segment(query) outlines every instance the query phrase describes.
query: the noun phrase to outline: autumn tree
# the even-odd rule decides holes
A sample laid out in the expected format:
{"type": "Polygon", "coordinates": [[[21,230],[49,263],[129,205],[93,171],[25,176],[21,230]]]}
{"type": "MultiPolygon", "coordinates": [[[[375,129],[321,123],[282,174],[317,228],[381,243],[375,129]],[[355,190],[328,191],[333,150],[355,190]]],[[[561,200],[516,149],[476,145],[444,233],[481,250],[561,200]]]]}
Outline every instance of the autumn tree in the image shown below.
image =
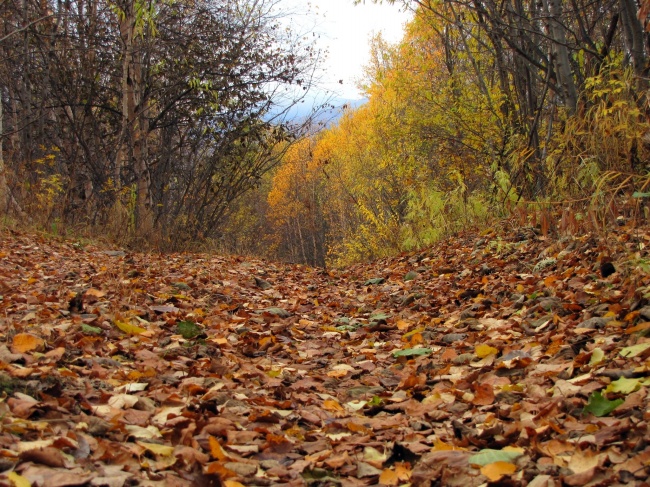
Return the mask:
{"type": "Polygon", "coordinates": [[[37,2],[18,0],[3,3],[0,82],[4,112],[4,156],[9,189],[29,205],[28,195],[48,188],[57,200],[50,217],[68,222],[106,226],[138,238],[150,238],[152,230],[168,246],[215,234],[230,202],[258,183],[260,177],[277,163],[281,153],[274,146],[292,139],[302,128],[287,121],[284,115],[306,92],[319,54],[314,47],[284,28],[277,0],[233,1],[165,2],[126,0],[115,3],[102,0],[83,0],[79,2],[37,2]]]}
{"type": "MultiPolygon", "coordinates": [[[[635,80],[630,96],[641,112],[645,113],[648,66],[648,33],[643,29],[646,12],[640,21],[633,1],[600,0],[595,2],[548,0],[530,3],[516,1],[498,2],[491,0],[404,0],[397,3],[431,19],[439,24],[437,32],[444,44],[448,65],[468,57],[476,70],[469,80],[477,85],[484,97],[489,97],[489,86],[493,79],[498,83],[499,96],[491,99],[503,114],[507,137],[501,143],[500,167],[517,186],[519,193],[531,197],[544,197],[551,191],[555,166],[568,164],[566,160],[548,159],[549,153],[575,134],[565,131],[567,118],[580,117],[591,108],[591,99],[587,91],[594,85],[587,80],[601,75],[604,67],[616,63],[622,72],[629,68],[635,80]],[[466,45],[469,41],[479,46],[483,54],[483,60],[475,59],[466,45]],[[446,42],[454,36],[461,39],[461,44],[446,42]]],[[[634,151],[642,148],[641,140],[621,145],[620,167],[634,157],[634,151]]],[[[570,165],[577,168],[585,154],[567,154],[570,165]]],[[[597,121],[587,125],[597,126],[597,121]]]]}
{"type": "Polygon", "coordinates": [[[325,244],[326,226],[323,204],[323,174],[313,157],[314,140],[305,138],[288,150],[284,156],[282,166],[278,168],[272,179],[272,186],[268,194],[269,211],[274,237],[274,254],[286,260],[305,263],[315,266],[325,266],[326,248],[325,244]]]}

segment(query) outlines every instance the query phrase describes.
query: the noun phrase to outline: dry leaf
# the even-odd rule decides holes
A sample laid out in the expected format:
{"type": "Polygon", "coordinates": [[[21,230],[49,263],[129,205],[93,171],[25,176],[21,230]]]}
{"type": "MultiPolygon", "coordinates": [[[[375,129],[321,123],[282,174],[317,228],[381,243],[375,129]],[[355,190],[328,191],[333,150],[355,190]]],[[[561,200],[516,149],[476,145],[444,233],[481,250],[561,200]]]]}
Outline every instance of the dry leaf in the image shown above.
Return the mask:
{"type": "Polygon", "coordinates": [[[12,340],[12,352],[17,353],[40,352],[44,351],[45,347],[45,341],[41,338],[30,333],[19,333],[14,336],[12,340]]]}
{"type": "Polygon", "coordinates": [[[504,476],[513,474],[518,468],[513,464],[508,462],[499,461],[484,466],[480,469],[482,474],[486,476],[491,482],[495,482],[499,480],[504,476]]]}

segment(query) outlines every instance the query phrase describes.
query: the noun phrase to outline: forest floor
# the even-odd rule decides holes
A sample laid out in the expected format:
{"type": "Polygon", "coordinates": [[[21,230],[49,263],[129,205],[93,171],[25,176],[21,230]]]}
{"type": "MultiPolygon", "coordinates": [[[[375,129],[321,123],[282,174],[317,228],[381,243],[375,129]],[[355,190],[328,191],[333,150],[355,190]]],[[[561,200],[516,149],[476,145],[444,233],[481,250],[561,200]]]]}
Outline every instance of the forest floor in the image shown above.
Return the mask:
{"type": "Polygon", "coordinates": [[[650,228],[616,227],[602,234],[555,238],[505,225],[488,233],[460,235],[425,250],[339,271],[204,254],[145,254],[7,230],[0,232],[0,485],[27,486],[312,486],[476,486],[647,485],[650,474],[650,228]]]}

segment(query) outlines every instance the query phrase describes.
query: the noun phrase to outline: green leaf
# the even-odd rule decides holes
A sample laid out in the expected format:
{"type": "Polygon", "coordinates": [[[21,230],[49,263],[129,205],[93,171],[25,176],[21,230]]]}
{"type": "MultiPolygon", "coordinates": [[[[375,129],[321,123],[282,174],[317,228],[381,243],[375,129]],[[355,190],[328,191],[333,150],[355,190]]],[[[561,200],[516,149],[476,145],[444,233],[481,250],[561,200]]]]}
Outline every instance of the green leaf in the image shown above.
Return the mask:
{"type": "Polygon", "coordinates": [[[623,399],[618,399],[611,401],[606,398],[599,392],[594,392],[589,398],[588,403],[583,410],[584,413],[590,413],[598,417],[606,416],[624,402],[623,399]]]}
{"type": "Polygon", "coordinates": [[[414,271],[410,271],[405,275],[404,280],[405,281],[410,281],[415,279],[420,275],[416,272],[414,271]]]}
{"type": "Polygon", "coordinates": [[[369,319],[370,322],[376,322],[384,320],[387,320],[392,315],[381,312],[376,314],[372,314],[369,319]]]}
{"type": "Polygon", "coordinates": [[[372,407],[380,406],[383,402],[382,398],[376,395],[372,397],[372,398],[367,404],[372,407]]]}
{"type": "Polygon", "coordinates": [[[617,380],[610,383],[605,390],[606,394],[610,392],[624,394],[629,394],[637,390],[641,387],[642,383],[641,379],[631,379],[622,377],[617,380]]]}
{"type": "Polygon", "coordinates": [[[523,454],[523,452],[515,449],[511,450],[501,450],[485,449],[467,459],[470,464],[483,466],[500,461],[505,462],[510,462],[523,454]]]}
{"type": "Polygon", "coordinates": [[[650,193],[638,192],[634,192],[632,196],[634,198],[643,198],[650,197],[650,193]]]}
{"type": "Polygon", "coordinates": [[[646,351],[650,347],[650,343],[643,343],[623,348],[619,353],[622,357],[626,357],[631,358],[635,357],[646,351]]]}
{"type": "Polygon", "coordinates": [[[92,334],[96,335],[101,334],[102,331],[101,328],[95,327],[85,324],[81,324],[81,329],[83,333],[88,334],[92,334]]]}
{"type": "Polygon", "coordinates": [[[349,331],[355,331],[362,325],[358,323],[353,324],[336,326],[338,327],[334,328],[338,331],[342,332],[349,331]]]}
{"type": "Polygon", "coordinates": [[[393,356],[397,358],[398,357],[405,357],[414,356],[427,355],[431,353],[433,349],[427,348],[411,348],[407,349],[400,350],[393,352],[393,356]]]}
{"type": "Polygon", "coordinates": [[[201,334],[202,330],[196,323],[189,321],[182,321],[177,324],[177,330],[178,334],[182,335],[184,339],[192,339],[201,334]]]}
{"type": "Polygon", "coordinates": [[[374,278],[367,280],[364,284],[365,286],[370,285],[375,285],[382,284],[386,281],[385,280],[384,278],[374,278]]]}

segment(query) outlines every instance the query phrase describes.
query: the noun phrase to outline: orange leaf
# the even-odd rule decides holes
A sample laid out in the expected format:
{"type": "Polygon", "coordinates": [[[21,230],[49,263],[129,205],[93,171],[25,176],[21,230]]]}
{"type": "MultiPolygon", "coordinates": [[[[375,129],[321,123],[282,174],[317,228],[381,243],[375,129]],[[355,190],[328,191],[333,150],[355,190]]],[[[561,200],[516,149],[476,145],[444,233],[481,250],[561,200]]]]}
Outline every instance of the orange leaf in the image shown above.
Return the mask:
{"type": "Polygon", "coordinates": [[[326,400],[325,400],[323,404],[323,408],[329,411],[335,411],[339,412],[344,410],[342,406],[340,405],[338,401],[330,399],[326,400]]]}
{"type": "Polygon", "coordinates": [[[371,434],[373,430],[364,425],[356,423],[351,421],[346,424],[346,426],[350,431],[358,433],[367,434],[371,434]]]}
{"type": "Polygon", "coordinates": [[[19,333],[14,336],[12,343],[12,351],[15,353],[25,353],[35,351],[39,352],[45,350],[45,343],[43,339],[32,334],[28,333],[19,333]]]}
{"type": "Polygon", "coordinates": [[[379,485],[395,486],[399,484],[399,478],[397,473],[389,469],[384,469],[379,478],[379,485]]]}
{"type": "Polygon", "coordinates": [[[274,336],[265,336],[267,337],[262,337],[258,342],[261,348],[271,346],[276,340],[274,336]]]}
{"type": "Polygon", "coordinates": [[[204,467],[204,473],[209,474],[216,474],[221,478],[232,477],[237,474],[231,470],[230,470],[225,467],[219,462],[211,462],[204,467]]]}
{"type": "Polygon", "coordinates": [[[403,331],[407,330],[410,326],[410,323],[407,322],[403,320],[398,320],[396,323],[398,330],[403,331]]]}
{"type": "Polygon", "coordinates": [[[553,283],[558,280],[558,277],[556,276],[549,276],[544,279],[544,283],[546,287],[551,287],[553,283]]]}
{"type": "Polygon", "coordinates": [[[345,377],[348,373],[348,371],[346,370],[340,369],[342,370],[333,370],[328,372],[327,375],[328,377],[339,378],[345,377]]]}
{"type": "Polygon", "coordinates": [[[626,329],[625,332],[626,334],[630,334],[645,330],[650,328],[650,322],[642,322],[644,323],[640,323],[635,326],[626,329]]]}
{"type": "Polygon", "coordinates": [[[481,473],[490,479],[490,481],[495,482],[502,478],[504,475],[508,475],[512,474],[516,471],[517,467],[513,464],[508,462],[499,461],[486,465],[481,468],[481,473]]]}
{"type": "Polygon", "coordinates": [[[438,439],[434,439],[434,446],[432,447],[432,451],[438,451],[459,450],[465,450],[464,448],[460,448],[450,444],[444,442],[438,439]]]}
{"type": "Polygon", "coordinates": [[[442,362],[447,362],[451,361],[455,358],[457,357],[457,352],[452,348],[446,348],[441,357],[442,362]]]}
{"type": "Polygon", "coordinates": [[[421,333],[416,333],[412,335],[411,334],[409,342],[410,342],[411,347],[412,346],[424,343],[424,339],[421,333]]]}
{"type": "Polygon", "coordinates": [[[401,481],[407,481],[411,478],[412,472],[411,468],[409,463],[395,463],[395,471],[401,481]]]}
{"type": "Polygon", "coordinates": [[[223,461],[229,459],[228,455],[224,451],[219,442],[214,436],[209,436],[209,442],[210,450],[212,457],[218,460],[223,461]]]}

